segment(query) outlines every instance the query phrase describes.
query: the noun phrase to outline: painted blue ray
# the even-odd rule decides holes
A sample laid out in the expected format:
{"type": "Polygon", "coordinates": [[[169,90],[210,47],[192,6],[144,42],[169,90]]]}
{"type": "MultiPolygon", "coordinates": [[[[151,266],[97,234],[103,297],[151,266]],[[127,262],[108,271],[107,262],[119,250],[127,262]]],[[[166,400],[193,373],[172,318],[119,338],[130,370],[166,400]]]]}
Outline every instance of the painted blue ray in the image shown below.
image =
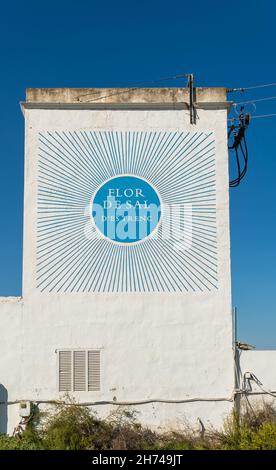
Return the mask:
{"type": "Polygon", "coordinates": [[[216,158],[212,133],[152,130],[144,131],[79,130],[71,131],[62,130],[40,133],[38,146],[37,253],[37,285],[40,290],[51,292],[197,292],[208,291],[217,287],[216,186],[216,158]],[[183,245],[180,252],[173,248],[173,240],[163,240],[159,237],[146,239],[136,244],[122,246],[103,237],[91,240],[86,238],[85,228],[90,216],[87,208],[97,188],[111,177],[125,174],[137,175],[149,181],[159,193],[162,200],[169,204],[192,204],[191,221],[185,221],[185,227],[178,226],[174,215],[170,221],[160,221],[159,233],[170,224],[174,224],[176,237],[183,245]],[[185,250],[185,242],[190,247],[185,250]]]}

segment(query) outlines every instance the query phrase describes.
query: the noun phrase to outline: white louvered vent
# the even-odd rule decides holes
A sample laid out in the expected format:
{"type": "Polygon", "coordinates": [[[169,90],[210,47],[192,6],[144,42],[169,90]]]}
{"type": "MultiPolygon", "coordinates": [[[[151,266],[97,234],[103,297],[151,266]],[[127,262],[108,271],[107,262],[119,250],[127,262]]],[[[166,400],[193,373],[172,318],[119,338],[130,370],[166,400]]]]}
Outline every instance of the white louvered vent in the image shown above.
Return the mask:
{"type": "Polygon", "coordinates": [[[59,351],[59,391],[64,391],[64,392],[73,390],[72,389],[72,355],[71,351],[59,351]]]}
{"type": "Polygon", "coordinates": [[[86,351],[73,351],[73,391],[86,391],[86,351]]]}
{"type": "Polygon", "coordinates": [[[100,389],[100,352],[99,350],[95,350],[93,351],[88,351],[88,391],[99,391],[100,389]]]}
{"type": "Polygon", "coordinates": [[[59,361],[58,368],[59,376],[58,378],[59,392],[70,392],[100,391],[100,350],[62,350],[58,352],[58,357],[59,361]]]}

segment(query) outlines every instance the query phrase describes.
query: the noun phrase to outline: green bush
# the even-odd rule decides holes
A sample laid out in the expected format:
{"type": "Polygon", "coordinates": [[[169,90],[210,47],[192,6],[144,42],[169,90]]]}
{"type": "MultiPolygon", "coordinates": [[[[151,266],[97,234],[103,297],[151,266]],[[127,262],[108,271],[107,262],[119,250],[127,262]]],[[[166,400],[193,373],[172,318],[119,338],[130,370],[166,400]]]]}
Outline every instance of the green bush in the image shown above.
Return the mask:
{"type": "Polygon", "coordinates": [[[248,406],[245,408],[239,417],[234,412],[231,417],[226,420],[224,427],[223,432],[213,434],[213,444],[215,448],[231,450],[276,450],[276,411],[270,404],[264,403],[262,405],[248,406]]]}
{"type": "Polygon", "coordinates": [[[141,426],[136,420],[135,413],[125,410],[119,410],[112,414],[105,420],[100,419],[87,407],[79,406],[72,402],[70,405],[59,405],[54,413],[44,416],[44,424],[41,431],[38,433],[41,444],[45,449],[78,450],[85,449],[91,450],[142,449],[145,447],[154,445],[156,441],[156,435],[150,430],[141,426]]]}
{"type": "Polygon", "coordinates": [[[38,450],[42,448],[40,442],[32,435],[24,435],[23,434],[21,438],[15,437],[10,437],[6,435],[2,434],[0,434],[0,450],[38,450]]]}
{"type": "Polygon", "coordinates": [[[121,410],[120,408],[105,419],[101,419],[87,407],[80,406],[74,402],[58,406],[49,413],[38,413],[35,408],[26,430],[21,436],[11,437],[4,434],[0,435],[0,450],[34,450],[38,449],[59,450],[125,450],[129,449],[136,450],[202,450],[209,449],[216,450],[220,449],[237,450],[276,450],[276,409],[264,403],[261,407],[255,406],[247,406],[238,417],[234,412],[226,421],[222,431],[208,430],[201,436],[187,427],[184,431],[161,433],[155,432],[141,425],[137,420],[136,413],[130,410],[121,410]]]}
{"type": "Polygon", "coordinates": [[[42,431],[40,433],[41,440],[46,449],[77,450],[85,449],[91,447],[92,447],[92,441],[97,433],[101,425],[88,411],[86,407],[82,408],[72,404],[69,406],[64,406],[55,413],[51,415],[47,418],[42,431]]]}
{"type": "Polygon", "coordinates": [[[252,430],[246,427],[241,430],[240,436],[239,449],[244,450],[276,450],[276,424],[274,423],[264,422],[266,423],[261,424],[259,428],[255,430],[252,430]]]}

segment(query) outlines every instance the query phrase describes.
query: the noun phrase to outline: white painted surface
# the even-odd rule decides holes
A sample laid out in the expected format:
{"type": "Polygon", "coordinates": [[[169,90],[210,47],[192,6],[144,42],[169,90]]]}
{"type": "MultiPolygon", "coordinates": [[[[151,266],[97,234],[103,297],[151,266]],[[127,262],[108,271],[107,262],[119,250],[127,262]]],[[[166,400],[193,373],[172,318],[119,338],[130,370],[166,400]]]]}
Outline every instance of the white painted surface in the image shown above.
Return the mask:
{"type": "Polygon", "coordinates": [[[13,395],[22,390],[21,377],[22,379],[22,347],[23,303],[20,298],[10,297],[4,298],[0,296],[0,386],[0,402],[5,402],[0,405],[0,432],[12,431],[16,423],[19,421],[17,409],[7,408],[6,402],[12,399],[13,395]]]}
{"type": "MultiPolygon", "coordinates": [[[[240,357],[240,362],[241,374],[242,376],[247,372],[253,373],[262,384],[263,388],[274,392],[276,397],[276,350],[252,350],[250,351],[242,351],[240,357]]],[[[261,389],[251,380],[252,392],[261,392],[261,389]]],[[[257,398],[257,396],[253,394],[252,398],[253,400],[257,398]]],[[[270,399],[270,396],[265,397],[270,399]]]]}
{"type": "MultiPolygon", "coordinates": [[[[153,293],[143,294],[65,293],[61,294],[41,293],[36,287],[35,277],[36,263],[37,197],[37,133],[41,131],[72,129],[139,130],[160,129],[191,130],[188,111],[175,110],[123,110],[41,110],[34,109],[24,111],[26,120],[24,230],[23,302],[0,302],[1,335],[0,352],[0,381],[8,391],[9,401],[18,399],[43,400],[58,398],[56,364],[56,349],[71,348],[102,348],[102,377],[101,392],[75,393],[76,398],[81,401],[112,400],[115,396],[118,401],[132,401],[148,399],[183,400],[187,398],[202,397],[230,398],[233,390],[230,269],[228,187],[227,110],[198,110],[197,131],[214,131],[216,144],[216,175],[218,262],[218,289],[207,293],[153,293]]],[[[141,413],[138,419],[150,425],[176,427],[187,420],[194,424],[199,416],[205,424],[209,421],[218,426],[231,408],[231,402],[199,402],[188,404],[152,404],[133,407],[141,413]]],[[[8,428],[10,432],[18,419],[16,404],[11,408],[8,428]]],[[[111,407],[97,407],[98,412],[106,414],[111,407]]]]}

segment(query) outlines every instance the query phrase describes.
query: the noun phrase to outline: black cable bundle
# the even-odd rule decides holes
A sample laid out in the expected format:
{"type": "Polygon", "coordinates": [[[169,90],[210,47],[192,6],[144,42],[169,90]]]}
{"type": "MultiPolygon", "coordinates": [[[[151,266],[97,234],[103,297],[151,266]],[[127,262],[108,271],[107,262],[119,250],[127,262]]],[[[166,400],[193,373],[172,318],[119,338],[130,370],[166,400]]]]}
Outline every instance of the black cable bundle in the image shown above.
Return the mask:
{"type": "Polygon", "coordinates": [[[237,187],[245,176],[247,172],[248,166],[248,149],[245,134],[247,128],[249,124],[249,114],[244,115],[242,106],[239,116],[239,122],[238,126],[231,124],[228,134],[228,140],[234,130],[234,140],[232,145],[228,146],[229,150],[233,150],[235,155],[238,174],[236,178],[229,182],[230,187],[237,187]]]}

